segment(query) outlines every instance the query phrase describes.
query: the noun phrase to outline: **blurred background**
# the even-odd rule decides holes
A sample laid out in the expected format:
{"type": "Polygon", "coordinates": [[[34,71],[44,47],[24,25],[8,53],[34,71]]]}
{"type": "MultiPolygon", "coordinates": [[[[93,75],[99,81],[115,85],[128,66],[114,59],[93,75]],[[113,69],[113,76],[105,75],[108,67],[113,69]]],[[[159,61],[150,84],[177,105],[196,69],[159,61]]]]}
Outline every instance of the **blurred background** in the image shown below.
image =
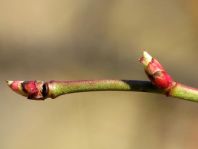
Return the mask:
{"type": "Polygon", "coordinates": [[[137,61],[141,54],[141,49],[146,49],[154,56],[158,58],[175,80],[198,88],[198,67],[196,67],[198,51],[198,2],[194,0],[82,0],[75,1],[71,0],[0,0],[0,108],[0,149],[7,149],[63,149],[67,148],[72,149],[129,149],[133,148],[140,149],[196,149],[198,145],[198,104],[154,94],[130,92],[95,92],[71,94],[59,97],[55,100],[35,101],[27,100],[11,91],[6,85],[5,80],[53,80],[104,79],[126,79],[147,80],[141,64],[137,61]]]}

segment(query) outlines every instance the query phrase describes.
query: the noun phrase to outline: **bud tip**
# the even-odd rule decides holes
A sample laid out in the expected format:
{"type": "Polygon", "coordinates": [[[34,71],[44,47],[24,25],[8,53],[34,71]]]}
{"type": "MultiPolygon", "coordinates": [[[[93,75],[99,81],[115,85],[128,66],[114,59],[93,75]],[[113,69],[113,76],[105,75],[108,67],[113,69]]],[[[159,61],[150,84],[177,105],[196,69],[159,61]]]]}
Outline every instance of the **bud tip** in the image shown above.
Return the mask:
{"type": "Polygon", "coordinates": [[[7,84],[10,86],[13,82],[14,81],[6,80],[7,84]]]}
{"type": "Polygon", "coordinates": [[[143,56],[141,57],[139,61],[146,67],[147,65],[148,67],[148,64],[152,61],[153,57],[147,52],[144,50],[143,52],[143,56]]]}

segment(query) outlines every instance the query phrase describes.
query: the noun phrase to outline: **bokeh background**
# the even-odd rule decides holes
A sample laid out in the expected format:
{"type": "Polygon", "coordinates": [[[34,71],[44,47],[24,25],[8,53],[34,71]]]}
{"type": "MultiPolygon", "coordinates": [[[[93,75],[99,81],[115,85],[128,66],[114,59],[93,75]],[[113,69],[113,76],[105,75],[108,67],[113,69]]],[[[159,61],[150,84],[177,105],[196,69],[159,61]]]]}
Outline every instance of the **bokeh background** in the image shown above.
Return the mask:
{"type": "Polygon", "coordinates": [[[128,79],[147,80],[141,64],[137,61],[141,54],[140,49],[146,49],[154,56],[158,58],[175,80],[198,88],[198,69],[197,65],[198,45],[198,2],[194,0],[90,0],[15,0],[0,0],[0,108],[0,149],[7,149],[86,149],[129,149],[133,148],[140,149],[196,149],[198,145],[198,104],[166,97],[161,95],[131,92],[96,92],[71,94],[59,97],[55,100],[47,100],[40,102],[27,100],[11,91],[4,81],[8,79],[15,80],[52,80],[105,79],[128,79]]]}

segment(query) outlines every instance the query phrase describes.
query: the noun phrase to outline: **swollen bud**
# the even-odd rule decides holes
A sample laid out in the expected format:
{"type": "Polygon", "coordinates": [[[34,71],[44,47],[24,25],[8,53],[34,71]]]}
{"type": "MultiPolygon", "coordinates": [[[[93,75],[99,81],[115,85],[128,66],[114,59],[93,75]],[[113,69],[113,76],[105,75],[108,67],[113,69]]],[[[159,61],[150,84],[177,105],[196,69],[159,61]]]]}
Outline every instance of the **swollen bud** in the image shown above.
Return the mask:
{"type": "Polygon", "coordinates": [[[169,92],[169,91],[175,84],[175,83],[168,73],[166,71],[159,62],[150,55],[145,51],[143,52],[143,56],[144,57],[140,58],[140,62],[145,66],[145,71],[148,77],[154,85],[161,89],[165,90],[165,91],[169,92]]]}
{"type": "Polygon", "coordinates": [[[12,90],[19,94],[27,97],[28,99],[41,100],[45,99],[47,94],[47,89],[46,84],[42,81],[7,81],[7,83],[12,90]]]}

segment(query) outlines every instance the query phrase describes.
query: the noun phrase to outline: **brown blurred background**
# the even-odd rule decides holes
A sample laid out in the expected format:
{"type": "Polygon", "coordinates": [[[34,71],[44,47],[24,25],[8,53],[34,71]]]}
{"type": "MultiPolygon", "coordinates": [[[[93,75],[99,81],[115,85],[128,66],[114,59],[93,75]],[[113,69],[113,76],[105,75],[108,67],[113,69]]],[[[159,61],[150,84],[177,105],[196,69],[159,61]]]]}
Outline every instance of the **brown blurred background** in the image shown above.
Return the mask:
{"type": "Polygon", "coordinates": [[[67,0],[42,0],[38,1],[32,0],[0,0],[0,94],[0,149],[7,149],[121,149],[196,149],[198,145],[198,104],[166,97],[161,95],[131,92],[97,92],[73,94],[62,96],[54,100],[47,100],[43,102],[29,101],[11,91],[3,81],[7,79],[16,80],[30,80],[34,79],[45,80],[52,80],[103,79],[107,78],[116,79],[133,79],[146,80],[142,65],[137,60],[141,54],[140,49],[147,49],[153,56],[157,57],[169,72],[176,80],[186,84],[198,87],[198,69],[196,65],[198,52],[198,2],[194,0],[102,0],[81,0],[77,1],[67,0]]]}

